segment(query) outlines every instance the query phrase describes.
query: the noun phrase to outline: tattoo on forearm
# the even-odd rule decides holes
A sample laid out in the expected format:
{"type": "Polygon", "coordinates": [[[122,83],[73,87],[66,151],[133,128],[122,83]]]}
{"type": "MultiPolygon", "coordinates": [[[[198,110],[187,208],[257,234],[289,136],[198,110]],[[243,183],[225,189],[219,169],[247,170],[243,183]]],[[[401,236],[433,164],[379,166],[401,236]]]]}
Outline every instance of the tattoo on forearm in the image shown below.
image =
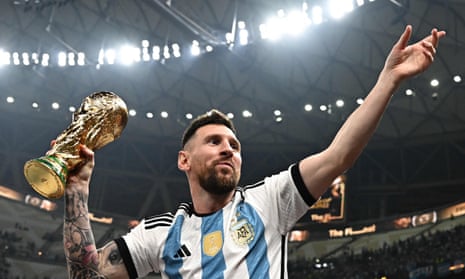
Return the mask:
{"type": "MultiPolygon", "coordinates": [[[[66,200],[64,231],[64,240],[65,254],[72,270],[79,265],[90,268],[89,272],[98,266],[98,256],[94,238],[91,230],[87,205],[87,197],[76,191],[74,194],[69,194],[65,196],[66,200]]],[[[81,278],[95,278],[93,277],[78,277],[81,278]]]]}

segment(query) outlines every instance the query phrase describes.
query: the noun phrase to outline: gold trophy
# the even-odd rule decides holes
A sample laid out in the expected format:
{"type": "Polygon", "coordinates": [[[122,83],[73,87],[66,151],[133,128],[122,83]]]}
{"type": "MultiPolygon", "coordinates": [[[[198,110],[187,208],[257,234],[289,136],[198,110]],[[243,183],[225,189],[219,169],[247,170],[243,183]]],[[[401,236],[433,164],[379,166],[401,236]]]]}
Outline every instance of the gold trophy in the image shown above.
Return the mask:
{"type": "Polygon", "coordinates": [[[111,92],[96,92],[84,99],[79,109],[74,112],[71,125],[58,136],[51,150],[48,151],[45,156],[27,161],[24,166],[24,174],[27,180],[34,190],[43,196],[50,199],[56,199],[63,196],[68,174],[68,172],[85,161],[80,155],[80,144],[83,144],[93,150],[97,150],[116,139],[120,136],[128,121],[128,113],[126,104],[120,97],[111,92]]]}

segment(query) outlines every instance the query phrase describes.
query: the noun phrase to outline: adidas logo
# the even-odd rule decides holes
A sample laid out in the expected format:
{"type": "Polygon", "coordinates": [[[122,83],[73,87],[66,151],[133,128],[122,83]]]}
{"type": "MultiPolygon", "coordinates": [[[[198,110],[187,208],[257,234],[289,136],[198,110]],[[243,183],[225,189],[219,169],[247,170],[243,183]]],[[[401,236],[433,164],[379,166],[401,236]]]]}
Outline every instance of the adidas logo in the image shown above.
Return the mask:
{"type": "Polygon", "coordinates": [[[180,249],[179,248],[174,256],[174,258],[182,258],[186,257],[191,256],[191,252],[189,250],[186,246],[187,245],[182,245],[180,249]]]}

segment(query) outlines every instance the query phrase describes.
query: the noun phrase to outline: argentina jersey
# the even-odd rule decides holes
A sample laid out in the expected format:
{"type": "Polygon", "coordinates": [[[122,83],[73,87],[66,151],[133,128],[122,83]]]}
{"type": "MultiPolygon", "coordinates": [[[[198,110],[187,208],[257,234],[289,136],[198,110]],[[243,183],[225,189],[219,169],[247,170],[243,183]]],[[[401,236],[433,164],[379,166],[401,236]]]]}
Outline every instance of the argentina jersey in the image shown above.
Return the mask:
{"type": "Polygon", "coordinates": [[[221,210],[207,215],[196,215],[191,204],[182,202],[175,214],[164,214],[146,218],[130,232],[116,241],[131,278],[140,278],[153,271],[161,273],[162,278],[178,279],[189,278],[209,279],[236,278],[244,279],[249,278],[287,278],[286,262],[287,258],[287,234],[315,200],[306,191],[296,165],[292,165],[290,169],[269,177],[258,183],[237,189],[232,201],[221,210]]]}

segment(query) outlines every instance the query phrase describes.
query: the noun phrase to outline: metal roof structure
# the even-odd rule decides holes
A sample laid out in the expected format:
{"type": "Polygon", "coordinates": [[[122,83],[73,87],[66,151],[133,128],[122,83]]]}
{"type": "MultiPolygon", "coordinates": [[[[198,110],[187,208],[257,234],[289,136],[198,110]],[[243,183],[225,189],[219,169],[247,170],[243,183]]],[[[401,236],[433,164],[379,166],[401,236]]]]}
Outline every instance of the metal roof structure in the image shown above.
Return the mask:
{"type": "MultiPolygon", "coordinates": [[[[447,31],[447,37],[441,41],[435,63],[427,71],[403,84],[394,97],[376,133],[359,160],[348,172],[348,219],[355,220],[393,215],[461,200],[465,197],[465,136],[464,83],[452,80],[455,75],[465,76],[465,2],[457,0],[384,0],[368,1],[341,19],[311,25],[299,36],[285,36],[276,42],[260,39],[259,25],[279,10],[302,6],[302,1],[167,0],[128,0],[9,0],[0,2],[0,50],[20,53],[50,53],[50,65],[4,65],[0,67],[0,183],[22,193],[34,193],[23,177],[23,165],[27,160],[41,156],[48,150],[50,141],[70,124],[72,115],[66,107],[79,105],[84,97],[95,91],[112,91],[120,95],[137,114],[131,117],[121,138],[96,152],[96,165],[91,188],[90,208],[95,211],[136,218],[173,210],[178,202],[190,199],[185,177],[177,168],[176,160],[182,133],[187,124],[186,113],[197,115],[214,108],[233,113],[243,148],[243,184],[250,183],[286,168],[292,163],[327,146],[343,122],[357,106],[356,99],[364,97],[375,83],[387,55],[407,24],[413,25],[412,42],[421,39],[435,27],[447,31]],[[211,46],[213,50],[194,57],[185,54],[181,57],[136,63],[130,66],[99,64],[99,50],[126,43],[140,46],[142,39],[161,46],[178,43],[183,49],[197,39],[200,46],[211,46]],[[86,53],[85,66],[59,67],[54,60],[58,51],[86,53]],[[225,33],[235,34],[237,21],[244,21],[249,29],[250,41],[248,45],[232,44],[225,39],[225,33]],[[274,110],[282,112],[283,122],[275,122],[274,110]],[[243,118],[240,113],[248,109],[254,117],[243,118]],[[335,105],[337,99],[344,100],[345,106],[340,108],[335,105]],[[313,104],[313,111],[304,111],[304,104],[313,104]],[[61,105],[56,111],[50,107],[54,101],[61,105]],[[437,78],[439,85],[432,88],[430,81],[437,78]],[[167,118],[159,117],[162,111],[169,113],[167,118]],[[145,117],[146,112],[153,112],[154,118],[145,117]],[[320,111],[320,105],[324,105],[330,110],[320,111]],[[14,102],[7,102],[6,97],[14,97],[14,102]],[[411,95],[404,94],[407,89],[414,91],[411,95]]],[[[326,2],[307,0],[309,6],[326,2]]]]}

